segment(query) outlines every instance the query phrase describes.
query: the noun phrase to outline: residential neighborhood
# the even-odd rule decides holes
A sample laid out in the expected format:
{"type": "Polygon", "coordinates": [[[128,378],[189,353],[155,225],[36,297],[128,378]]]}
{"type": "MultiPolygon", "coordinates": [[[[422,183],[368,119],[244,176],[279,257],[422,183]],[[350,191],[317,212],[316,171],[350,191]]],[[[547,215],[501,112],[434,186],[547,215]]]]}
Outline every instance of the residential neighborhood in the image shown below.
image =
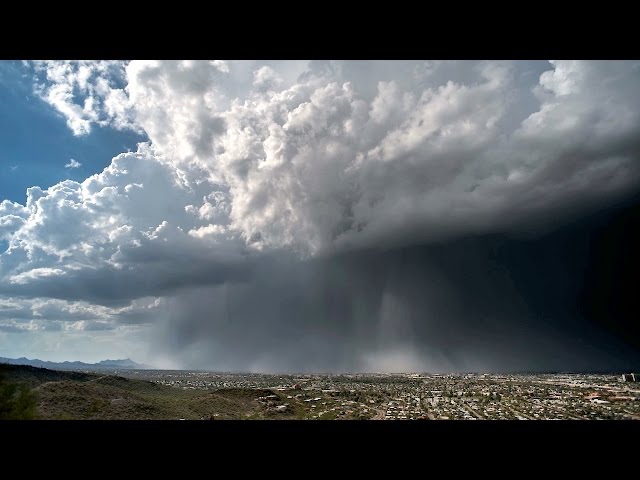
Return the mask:
{"type": "Polygon", "coordinates": [[[344,374],[338,375],[316,374],[294,375],[245,374],[151,370],[132,370],[122,374],[182,389],[216,390],[233,388],[254,389],[270,389],[274,394],[257,399],[270,412],[295,414],[296,418],[315,419],[428,420],[473,420],[640,419],[640,384],[632,380],[638,375],[540,374],[497,375],[493,374],[344,374]]]}

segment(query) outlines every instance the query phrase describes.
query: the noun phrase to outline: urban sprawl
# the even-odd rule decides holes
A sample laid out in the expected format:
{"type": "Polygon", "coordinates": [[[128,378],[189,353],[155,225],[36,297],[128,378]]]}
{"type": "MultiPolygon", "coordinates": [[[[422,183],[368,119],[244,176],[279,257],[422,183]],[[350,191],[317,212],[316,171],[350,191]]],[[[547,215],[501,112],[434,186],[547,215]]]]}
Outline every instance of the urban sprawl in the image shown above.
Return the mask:
{"type": "Polygon", "coordinates": [[[473,374],[451,375],[413,374],[276,375],[258,374],[225,374],[201,372],[139,370],[119,373],[126,376],[148,380],[181,389],[215,390],[233,388],[270,390],[272,394],[261,396],[255,401],[274,418],[283,413],[295,414],[295,418],[316,419],[430,420],[449,419],[481,420],[494,419],[534,420],[539,419],[640,419],[640,386],[637,375],[540,374],[518,375],[473,374]]]}

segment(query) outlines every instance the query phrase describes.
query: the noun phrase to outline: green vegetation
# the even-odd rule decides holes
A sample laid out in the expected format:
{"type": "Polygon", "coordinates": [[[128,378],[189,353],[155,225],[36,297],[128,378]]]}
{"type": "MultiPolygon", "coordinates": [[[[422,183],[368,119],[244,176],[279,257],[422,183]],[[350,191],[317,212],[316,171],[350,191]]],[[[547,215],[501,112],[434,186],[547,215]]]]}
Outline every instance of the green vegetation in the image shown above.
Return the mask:
{"type": "Polygon", "coordinates": [[[8,368],[0,364],[0,419],[5,420],[23,420],[35,418],[36,412],[36,401],[33,394],[27,385],[11,381],[7,373],[8,368]]]}

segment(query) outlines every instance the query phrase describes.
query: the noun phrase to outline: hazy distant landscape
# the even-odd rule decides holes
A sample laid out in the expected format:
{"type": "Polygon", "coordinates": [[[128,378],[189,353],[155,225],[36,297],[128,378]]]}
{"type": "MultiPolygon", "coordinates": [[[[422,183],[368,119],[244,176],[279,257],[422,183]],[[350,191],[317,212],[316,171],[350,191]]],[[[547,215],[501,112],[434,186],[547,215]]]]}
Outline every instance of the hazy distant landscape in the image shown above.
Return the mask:
{"type": "Polygon", "coordinates": [[[557,374],[505,375],[473,374],[448,375],[413,374],[315,374],[293,375],[244,374],[130,369],[95,371],[59,371],[25,365],[1,364],[0,369],[0,419],[102,420],[107,419],[148,420],[227,420],[231,419],[386,420],[510,419],[516,420],[569,419],[640,419],[640,383],[623,380],[620,375],[557,374]]]}

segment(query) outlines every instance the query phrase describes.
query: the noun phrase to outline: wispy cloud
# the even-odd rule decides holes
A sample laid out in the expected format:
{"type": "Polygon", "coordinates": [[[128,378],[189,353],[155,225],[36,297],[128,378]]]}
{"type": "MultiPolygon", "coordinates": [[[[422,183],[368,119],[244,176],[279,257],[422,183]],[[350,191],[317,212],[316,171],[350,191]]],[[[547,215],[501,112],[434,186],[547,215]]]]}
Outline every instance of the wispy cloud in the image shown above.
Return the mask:
{"type": "Polygon", "coordinates": [[[65,168],[73,169],[78,168],[82,166],[82,163],[77,161],[74,159],[70,159],[70,160],[66,165],[65,163],[65,168]]]}

